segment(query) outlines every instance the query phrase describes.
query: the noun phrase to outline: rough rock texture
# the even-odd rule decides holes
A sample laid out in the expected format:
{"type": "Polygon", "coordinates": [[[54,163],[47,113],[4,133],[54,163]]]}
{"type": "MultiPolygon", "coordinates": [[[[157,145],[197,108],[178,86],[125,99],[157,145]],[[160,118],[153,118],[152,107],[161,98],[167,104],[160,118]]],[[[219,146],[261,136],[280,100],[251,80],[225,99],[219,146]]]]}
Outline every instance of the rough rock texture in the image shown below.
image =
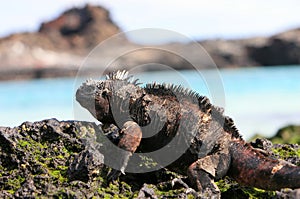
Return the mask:
{"type": "Polygon", "coordinates": [[[0,178],[0,198],[9,197],[16,197],[17,198],[47,196],[51,197],[58,196],[56,197],[76,196],[77,198],[94,196],[93,192],[89,192],[86,190],[97,190],[103,184],[103,180],[98,175],[105,171],[103,164],[103,155],[91,152],[91,149],[84,145],[85,140],[81,140],[80,137],[83,133],[94,133],[95,125],[82,122],[59,122],[54,119],[33,123],[26,122],[15,128],[10,128],[0,127],[0,138],[1,142],[0,151],[0,165],[1,169],[0,178]],[[99,180],[92,180],[96,178],[99,180]]]}
{"type": "MultiPolygon", "coordinates": [[[[109,169],[103,163],[106,159],[100,152],[105,149],[105,142],[99,141],[103,134],[99,127],[93,123],[74,121],[60,122],[54,119],[50,119],[34,123],[26,122],[15,128],[0,127],[0,198],[74,198],[123,198],[194,198],[198,195],[193,189],[184,187],[183,184],[173,179],[180,178],[186,183],[186,176],[182,176],[164,169],[155,172],[142,174],[127,174],[114,183],[107,183],[106,178],[109,169]],[[97,137],[98,142],[94,142],[97,137]]],[[[223,198],[299,198],[299,190],[284,189],[280,191],[267,191],[246,187],[242,187],[227,177],[219,181],[218,185],[221,189],[223,198]]],[[[295,164],[300,164],[300,150],[298,145],[273,145],[267,140],[258,140],[251,145],[265,150],[276,158],[280,157],[295,164]]],[[[209,192],[205,196],[209,196],[209,192]]]]}

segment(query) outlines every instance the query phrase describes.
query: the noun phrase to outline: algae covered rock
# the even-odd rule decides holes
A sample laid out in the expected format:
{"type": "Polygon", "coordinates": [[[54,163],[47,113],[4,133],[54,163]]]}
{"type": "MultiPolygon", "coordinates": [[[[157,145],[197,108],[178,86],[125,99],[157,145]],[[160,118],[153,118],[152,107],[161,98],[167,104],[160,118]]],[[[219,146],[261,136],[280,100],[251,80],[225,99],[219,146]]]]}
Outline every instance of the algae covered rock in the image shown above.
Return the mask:
{"type": "MultiPolygon", "coordinates": [[[[131,173],[127,173],[114,182],[107,183],[107,175],[110,170],[106,163],[106,157],[110,154],[106,144],[109,139],[113,140],[117,138],[116,129],[110,128],[111,134],[105,134],[97,124],[89,122],[71,121],[58,121],[55,119],[50,119],[32,123],[26,122],[15,128],[0,127],[0,198],[202,198],[209,197],[213,195],[210,189],[201,194],[189,187],[189,182],[186,176],[164,169],[147,173],[135,174],[131,173]]],[[[244,187],[239,185],[230,178],[226,177],[218,181],[218,186],[222,192],[222,198],[298,198],[300,190],[285,189],[280,191],[267,191],[249,187],[244,187]]],[[[260,139],[250,143],[255,147],[260,148],[273,157],[284,159],[294,164],[300,165],[300,149],[299,145],[293,144],[272,144],[269,140],[260,139]]]]}
{"type": "MultiPolygon", "coordinates": [[[[151,173],[141,174],[127,174],[116,181],[111,183],[107,182],[106,178],[110,168],[105,165],[105,155],[109,155],[109,150],[105,144],[104,133],[96,124],[88,122],[70,121],[58,121],[55,119],[50,119],[32,123],[26,122],[15,128],[4,127],[0,127],[0,198],[136,198],[144,192],[146,194],[147,190],[142,184],[147,183],[154,187],[160,183],[175,178],[176,174],[163,170],[151,173]]],[[[160,197],[164,195],[175,197],[180,193],[184,193],[183,188],[179,191],[169,190],[169,186],[161,186],[154,189],[153,195],[160,197]]],[[[114,135],[110,134],[106,136],[113,139],[114,135]]]]}
{"type": "Polygon", "coordinates": [[[12,128],[0,127],[0,198],[7,197],[29,197],[50,196],[48,197],[60,196],[89,197],[97,194],[96,190],[104,183],[101,178],[101,174],[106,172],[103,162],[103,156],[94,152],[91,148],[92,143],[91,141],[88,147],[83,144],[88,138],[81,138],[82,134],[79,127],[87,129],[97,129],[95,124],[83,122],[59,122],[53,119],[33,123],[25,122],[18,127],[12,128]],[[90,183],[96,183],[93,187],[90,183]],[[99,178],[95,182],[94,178],[99,178]],[[95,192],[91,192],[94,188],[95,192]]]}

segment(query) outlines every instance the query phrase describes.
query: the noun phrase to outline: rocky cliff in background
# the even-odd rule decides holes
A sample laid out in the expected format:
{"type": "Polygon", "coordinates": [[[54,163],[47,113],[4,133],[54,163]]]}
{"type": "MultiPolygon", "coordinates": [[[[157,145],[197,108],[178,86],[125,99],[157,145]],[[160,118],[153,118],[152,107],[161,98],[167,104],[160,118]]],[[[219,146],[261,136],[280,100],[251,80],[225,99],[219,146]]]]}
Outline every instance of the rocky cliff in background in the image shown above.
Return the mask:
{"type": "Polygon", "coordinates": [[[208,52],[219,67],[232,67],[255,66],[265,66],[288,65],[300,65],[300,28],[298,29],[290,30],[267,38],[263,37],[259,37],[246,39],[234,40],[218,40],[202,41],[200,42],[203,46],[208,52]]]}
{"type": "Polygon", "coordinates": [[[0,39],[0,79],[23,78],[31,78],[47,76],[62,76],[75,75],[79,66],[86,54],[100,42],[120,31],[119,27],[112,22],[108,11],[102,7],[87,5],[82,8],[75,8],[68,10],[55,19],[41,24],[38,32],[13,34],[7,37],[0,39]]]}
{"type": "Polygon", "coordinates": [[[57,18],[51,21],[41,24],[39,32],[44,35],[50,40],[52,44],[54,49],[70,50],[74,51],[78,50],[78,51],[87,49],[88,50],[93,48],[102,41],[120,31],[119,27],[112,22],[108,11],[101,7],[97,7],[88,5],[83,8],[74,8],[65,12],[57,18]]]}
{"type": "Polygon", "coordinates": [[[248,51],[249,57],[261,65],[267,66],[274,65],[291,65],[300,64],[300,28],[288,31],[273,36],[268,39],[264,45],[253,47],[248,47],[248,51]]]}
{"type": "MultiPolygon", "coordinates": [[[[63,13],[55,19],[41,24],[38,32],[14,34],[4,38],[0,39],[0,80],[22,78],[34,78],[64,76],[72,76],[76,75],[80,65],[84,59],[95,46],[106,39],[120,32],[120,28],[112,21],[109,12],[104,7],[87,5],[82,8],[73,8],[63,13]]],[[[216,64],[219,68],[257,66],[284,65],[293,65],[300,64],[300,29],[295,29],[266,38],[262,37],[234,40],[207,40],[199,42],[213,59],[216,64]]],[[[129,54],[116,60],[114,69],[120,69],[125,66],[129,69],[140,64],[151,63],[158,63],[170,66],[176,69],[189,69],[194,67],[183,57],[175,56],[171,53],[165,53],[144,50],[129,54]]],[[[141,45],[133,43],[124,38],[120,38],[118,42],[105,47],[105,51],[101,51],[92,65],[93,69],[104,67],[108,60],[114,60],[116,54],[128,46],[140,49],[141,45]]],[[[211,64],[206,63],[205,57],[193,51],[192,44],[174,43],[156,46],[163,49],[167,48],[171,51],[182,52],[190,52],[192,55],[192,59],[200,60],[199,65],[203,68],[210,68],[211,64]]],[[[158,70],[161,68],[152,65],[143,68],[143,70],[158,70]]],[[[89,72],[94,73],[95,69],[89,72]]]]}

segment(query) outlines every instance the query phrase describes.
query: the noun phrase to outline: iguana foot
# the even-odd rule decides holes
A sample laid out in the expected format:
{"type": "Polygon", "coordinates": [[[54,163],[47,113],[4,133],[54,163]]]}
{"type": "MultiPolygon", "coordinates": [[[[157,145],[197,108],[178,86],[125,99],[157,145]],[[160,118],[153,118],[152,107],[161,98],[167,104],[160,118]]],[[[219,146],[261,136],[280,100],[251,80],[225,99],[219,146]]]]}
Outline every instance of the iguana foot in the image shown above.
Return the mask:
{"type": "Polygon", "coordinates": [[[132,155],[136,150],[140,143],[142,137],[142,133],[141,129],[137,123],[132,121],[128,121],[124,123],[123,127],[120,132],[120,139],[118,143],[118,147],[122,149],[121,152],[122,154],[120,159],[115,162],[114,168],[108,175],[108,181],[112,181],[117,179],[121,174],[125,174],[125,170],[130,158],[132,155]]]}
{"type": "Polygon", "coordinates": [[[216,154],[207,156],[203,158],[199,159],[190,165],[188,169],[188,176],[190,181],[192,185],[196,190],[201,191],[205,190],[207,188],[211,189],[213,193],[217,193],[220,191],[214,182],[214,179],[219,179],[223,177],[227,173],[230,163],[230,158],[228,154],[220,153],[222,154],[216,154]]]}

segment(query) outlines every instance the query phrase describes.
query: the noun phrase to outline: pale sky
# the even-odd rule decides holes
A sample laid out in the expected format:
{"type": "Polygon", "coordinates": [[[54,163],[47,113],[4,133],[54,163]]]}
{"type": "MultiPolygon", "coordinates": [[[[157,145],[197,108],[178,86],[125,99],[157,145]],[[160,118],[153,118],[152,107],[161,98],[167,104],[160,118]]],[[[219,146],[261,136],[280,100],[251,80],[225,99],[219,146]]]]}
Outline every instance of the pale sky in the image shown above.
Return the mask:
{"type": "Polygon", "coordinates": [[[237,38],[256,36],[267,36],[292,28],[300,27],[300,1],[298,0],[229,0],[211,0],[207,1],[197,0],[42,0],[10,0],[8,1],[2,1],[0,9],[1,16],[0,25],[0,36],[2,37],[14,32],[35,31],[38,29],[40,23],[54,18],[67,9],[75,5],[83,5],[88,2],[104,6],[110,10],[113,19],[124,31],[128,31],[143,28],[160,28],[172,30],[185,35],[194,39],[219,38],[237,38]]]}

